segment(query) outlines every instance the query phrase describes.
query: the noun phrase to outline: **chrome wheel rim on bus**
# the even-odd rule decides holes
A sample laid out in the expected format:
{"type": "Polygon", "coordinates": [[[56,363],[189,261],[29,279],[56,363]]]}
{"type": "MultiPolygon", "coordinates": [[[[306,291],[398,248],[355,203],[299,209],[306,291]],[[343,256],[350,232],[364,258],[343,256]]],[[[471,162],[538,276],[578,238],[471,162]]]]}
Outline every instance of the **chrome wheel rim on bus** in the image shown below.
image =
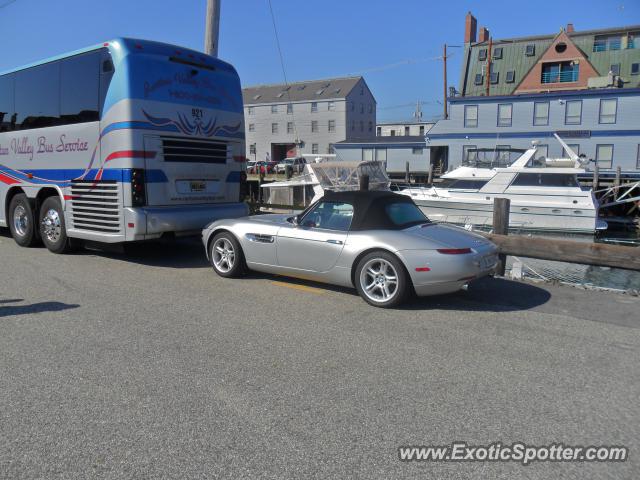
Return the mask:
{"type": "Polygon", "coordinates": [[[221,272],[226,273],[230,271],[233,267],[235,262],[235,252],[233,246],[229,240],[225,238],[216,239],[212,249],[213,255],[213,261],[215,268],[221,272]]]}
{"type": "Polygon", "coordinates": [[[367,262],[362,269],[360,275],[360,285],[365,295],[373,301],[379,303],[386,302],[394,298],[398,292],[398,276],[395,267],[389,262],[380,258],[374,258],[367,262]]]}
{"type": "Polygon", "coordinates": [[[20,236],[24,236],[27,234],[29,222],[28,214],[26,210],[22,205],[18,205],[14,210],[13,219],[14,228],[16,233],[20,236]]]}
{"type": "Polygon", "coordinates": [[[60,218],[58,212],[53,209],[49,209],[46,213],[42,220],[43,229],[43,233],[50,242],[55,243],[58,241],[61,235],[62,228],[60,218]]]}

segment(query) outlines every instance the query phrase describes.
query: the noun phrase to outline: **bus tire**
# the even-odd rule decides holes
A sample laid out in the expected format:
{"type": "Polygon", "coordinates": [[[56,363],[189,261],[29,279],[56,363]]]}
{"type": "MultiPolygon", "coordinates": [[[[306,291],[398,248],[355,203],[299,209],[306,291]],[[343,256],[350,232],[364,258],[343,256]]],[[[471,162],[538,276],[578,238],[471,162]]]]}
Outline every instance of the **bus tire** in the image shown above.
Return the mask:
{"type": "Polygon", "coordinates": [[[35,217],[32,206],[28,198],[23,192],[12,197],[9,207],[7,223],[9,224],[10,231],[16,243],[23,247],[30,247],[35,246],[38,242],[36,215],[35,217]]]}
{"type": "Polygon", "coordinates": [[[40,235],[44,244],[52,253],[61,254],[68,253],[74,249],[75,245],[67,235],[63,209],[59,197],[52,196],[45,199],[41,207],[39,217],[39,223],[40,235]]]}

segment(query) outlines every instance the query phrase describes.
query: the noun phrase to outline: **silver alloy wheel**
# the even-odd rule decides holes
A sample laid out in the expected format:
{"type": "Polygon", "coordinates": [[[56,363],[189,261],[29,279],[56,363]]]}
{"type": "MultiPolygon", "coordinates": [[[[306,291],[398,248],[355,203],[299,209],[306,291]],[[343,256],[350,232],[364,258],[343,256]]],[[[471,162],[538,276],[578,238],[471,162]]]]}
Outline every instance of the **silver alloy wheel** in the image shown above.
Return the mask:
{"type": "Polygon", "coordinates": [[[235,251],[231,242],[226,238],[220,238],[214,242],[212,250],[212,256],[214,265],[216,269],[223,273],[227,273],[233,268],[235,261],[235,251]]]}
{"type": "Polygon", "coordinates": [[[370,260],[365,264],[360,273],[360,286],[367,297],[373,301],[380,303],[389,301],[398,294],[398,277],[395,267],[388,261],[381,258],[375,258],[370,260]]]}
{"type": "Polygon", "coordinates": [[[26,210],[23,205],[19,205],[14,209],[13,220],[14,228],[16,233],[20,236],[25,236],[27,233],[29,222],[29,216],[26,210]]]}
{"type": "Polygon", "coordinates": [[[57,211],[53,209],[49,209],[44,216],[42,220],[43,232],[47,239],[52,243],[56,243],[59,239],[61,235],[62,229],[60,217],[57,211]]]}

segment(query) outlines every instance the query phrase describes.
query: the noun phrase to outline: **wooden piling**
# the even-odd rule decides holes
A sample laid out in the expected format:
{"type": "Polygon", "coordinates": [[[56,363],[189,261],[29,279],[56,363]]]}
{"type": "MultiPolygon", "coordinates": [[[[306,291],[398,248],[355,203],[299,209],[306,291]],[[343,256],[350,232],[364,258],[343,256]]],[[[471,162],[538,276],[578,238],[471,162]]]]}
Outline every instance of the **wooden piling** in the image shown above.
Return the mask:
{"type": "Polygon", "coordinates": [[[367,174],[362,174],[359,178],[359,186],[360,190],[364,191],[369,190],[369,175],[367,174]]]}
{"type": "Polygon", "coordinates": [[[408,161],[407,161],[405,165],[405,182],[408,183],[410,182],[410,165],[408,161]]]}
{"type": "Polygon", "coordinates": [[[593,172],[593,181],[592,190],[594,191],[598,190],[599,182],[599,168],[598,163],[595,163],[594,169],[593,172]]]}
{"type": "MultiPolygon", "coordinates": [[[[505,198],[494,198],[493,223],[493,234],[508,236],[510,205],[510,200],[505,198]]],[[[496,269],[496,274],[504,277],[506,265],[506,254],[502,253],[499,253],[499,260],[496,269]]]]}
{"type": "Polygon", "coordinates": [[[432,164],[429,165],[428,176],[428,185],[432,185],[433,183],[433,172],[434,168],[432,164]]]}

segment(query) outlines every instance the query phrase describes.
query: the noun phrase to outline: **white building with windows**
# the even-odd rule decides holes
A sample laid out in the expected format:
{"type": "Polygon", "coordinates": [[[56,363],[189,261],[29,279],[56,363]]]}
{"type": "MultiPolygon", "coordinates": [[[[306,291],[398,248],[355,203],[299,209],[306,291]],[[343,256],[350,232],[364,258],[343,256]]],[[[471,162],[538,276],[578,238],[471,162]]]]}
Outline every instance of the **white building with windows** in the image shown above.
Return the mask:
{"type": "Polygon", "coordinates": [[[410,121],[406,122],[379,122],[376,127],[376,136],[424,136],[433,126],[436,122],[418,121],[410,121]]]}
{"type": "Polygon", "coordinates": [[[288,84],[262,85],[244,88],[243,93],[247,154],[248,159],[262,160],[269,159],[275,160],[307,154],[318,154],[333,153],[335,144],[344,140],[368,139],[375,137],[376,114],[376,101],[362,76],[297,82],[288,84]]]}

